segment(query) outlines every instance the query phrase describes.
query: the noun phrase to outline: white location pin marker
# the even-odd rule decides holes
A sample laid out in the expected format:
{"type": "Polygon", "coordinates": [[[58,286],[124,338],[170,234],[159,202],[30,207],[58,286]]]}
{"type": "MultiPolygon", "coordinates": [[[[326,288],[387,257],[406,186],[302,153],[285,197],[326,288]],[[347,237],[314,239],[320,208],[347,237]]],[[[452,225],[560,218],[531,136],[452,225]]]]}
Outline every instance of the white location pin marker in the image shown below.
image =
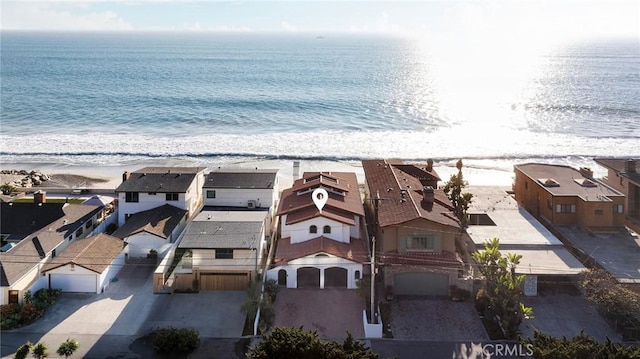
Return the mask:
{"type": "Polygon", "coordinates": [[[328,200],[328,194],[326,190],[322,188],[318,188],[313,191],[312,196],[314,202],[319,211],[321,212],[328,200]]]}

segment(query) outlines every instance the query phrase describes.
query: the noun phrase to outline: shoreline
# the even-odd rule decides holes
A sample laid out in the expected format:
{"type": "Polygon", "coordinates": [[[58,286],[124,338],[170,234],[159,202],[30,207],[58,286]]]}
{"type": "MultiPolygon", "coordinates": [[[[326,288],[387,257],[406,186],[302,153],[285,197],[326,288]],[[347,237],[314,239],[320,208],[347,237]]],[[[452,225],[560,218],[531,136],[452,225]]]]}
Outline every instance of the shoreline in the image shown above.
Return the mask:
{"type": "MultiPolygon", "coordinates": [[[[239,161],[209,165],[188,160],[170,159],[172,160],[156,160],[130,165],[94,166],[49,164],[20,163],[0,165],[0,170],[25,170],[29,172],[37,169],[51,178],[38,186],[22,188],[52,188],[71,189],[76,188],[99,189],[114,189],[122,182],[122,174],[126,171],[133,172],[145,167],[153,166],[170,167],[207,167],[205,174],[220,168],[243,168],[278,169],[282,188],[286,188],[293,183],[293,160],[261,160],[239,161]]],[[[511,186],[514,173],[496,169],[487,169],[471,167],[463,167],[462,172],[470,186],[511,186]]],[[[354,172],[357,176],[360,184],[364,185],[365,181],[364,174],[360,161],[324,161],[300,160],[300,175],[304,172],[315,171],[354,172]]],[[[435,163],[434,168],[440,177],[442,182],[446,182],[457,170],[454,165],[435,163]]],[[[0,184],[6,183],[11,176],[15,179],[16,175],[0,175],[0,184]]]]}

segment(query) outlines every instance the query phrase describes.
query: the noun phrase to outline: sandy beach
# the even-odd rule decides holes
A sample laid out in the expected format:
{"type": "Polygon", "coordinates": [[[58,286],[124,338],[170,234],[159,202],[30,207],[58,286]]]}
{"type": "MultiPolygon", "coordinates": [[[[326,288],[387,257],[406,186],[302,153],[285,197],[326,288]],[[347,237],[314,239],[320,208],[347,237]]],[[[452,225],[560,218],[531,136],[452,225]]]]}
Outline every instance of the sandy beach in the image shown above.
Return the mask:
{"type": "MultiPolygon", "coordinates": [[[[291,185],[293,180],[293,161],[275,160],[262,160],[208,164],[185,160],[171,159],[166,161],[159,160],[133,165],[105,166],[94,166],[90,167],[43,164],[3,164],[0,170],[23,170],[29,171],[37,170],[49,176],[49,180],[34,188],[76,188],[99,189],[114,189],[122,182],[122,175],[124,171],[132,172],[148,166],[168,166],[207,167],[207,172],[222,168],[245,168],[280,169],[281,185],[285,188],[291,185]]],[[[510,186],[513,180],[511,172],[492,169],[465,167],[462,172],[470,185],[489,185],[510,186]]],[[[300,173],[307,171],[355,172],[361,185],[365,182],[364,173],[360,162],[352,161],[300,161],[300,173]]],[[[452,165],[436,164],[434,168],[440,176],[443,184],[447,179],[458,170],[452,165]]],[[[26,176],[0,174],[0,184],[10,183],[21,180],[26,176]]]]}

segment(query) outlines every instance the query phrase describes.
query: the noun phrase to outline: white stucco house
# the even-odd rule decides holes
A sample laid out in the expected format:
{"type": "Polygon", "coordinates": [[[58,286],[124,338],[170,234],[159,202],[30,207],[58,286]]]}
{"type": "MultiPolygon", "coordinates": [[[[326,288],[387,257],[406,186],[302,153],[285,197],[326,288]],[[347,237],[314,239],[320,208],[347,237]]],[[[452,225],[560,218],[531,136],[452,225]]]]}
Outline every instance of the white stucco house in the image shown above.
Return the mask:
{"type": "Polygon", "coordinates": [[[105,212],[104,207],[89,205],[62,203],[46,203],[46,196],[36,196],[35,203],[1,203],[1,223],[2,241],[16,244],[5,252],[0,253],[0,304],[21,303],[25,292],[30,289],[31,293],[48,286],[46,279],[41,273],[41,269],[49,260],[54,259],[61,254],[74,242],[87,236],[106,219],[109,212],[105,212]]]}
{"type": "Polygon", "coordinates": [[[369,254],[363,218],[364,211],[358,187],[357,178],[354,173],[338,173],[334,172],[324,173],[311,172],[303,174],[303,178],[296,180],[291,188],[284,190],[277,213],[280,221],[281,238],[278,242],[273,267],[267,271],[267,278],[277,280],[279,284],[289,288],[312,287],[320,288],[331,287],[357,288],[357,280],[363,277],[363,263],[368,261],[369,254]],[[312,196],[313,191],[318,188],[324,188],[330,196],[321,211],[315,205],[312,196]]]}
{"type": "Polygon", "coordinates": [[[160,258],[164,256],[171,246],[178,238],[186,226],[188,211],[165,203],[164,205],[158,207],[133,214],[127,221],[112,234],[113,236],[121,239],[128,244],[125,250],[128,257],[135,258],[147,257],[151,250],[155,250],[160,258]]]}
{"type": "Polygon", "coordinates": [[[136,213],[158,207],[167,204],[186,210],[189,218],[197,213],[202,206],[203,195],[202,190],[205,180],[205,167],[146,167],[131,173],[127,172],[123,173],[123,181],[116,189],[119,201],[119,212],[118,223],[121,227],[131,215],[136,213]]]}
{"type": "Polygon", "coordinates": [[[222,168],[211,172],[207,175],[203,190],[204,194],[204,206],[227,207],[234,207],[250,209],[257,209],[261,208],[268,209],[274,207],[276,203],[278,195],[278,169],[244,169],[240,168],[226,169],[222,168]]]}
{"type": "Polygon", "coordinates": [[[105,234],[98,235],[78,240],[74,242],[60,255],[48,262],[41,270],[46,279],[48,288],[60,289],[64,292],[93,293],[100,293],[105,290],[111,281],[124,265],[125,261],[123,249],[126,244],[121,239],[105,234]]]}

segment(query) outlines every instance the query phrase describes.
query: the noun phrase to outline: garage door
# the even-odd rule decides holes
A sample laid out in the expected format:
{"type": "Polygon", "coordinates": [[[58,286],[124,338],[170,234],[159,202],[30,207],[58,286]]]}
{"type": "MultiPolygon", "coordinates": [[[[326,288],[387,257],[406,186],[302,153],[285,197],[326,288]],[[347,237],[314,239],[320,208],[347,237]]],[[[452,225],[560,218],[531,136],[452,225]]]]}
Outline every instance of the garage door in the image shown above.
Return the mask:
{"type": "Polygon", "coordinates": [[[394,294],[399,295],[425,295],[444,296],[448,295],[449,286],[448,275],[435,273],[411,273],[403,273],[395,274],[394,279],[394,294]]]}
{"type": "Polygon", "coordinates": [[[305,267],[297,269],[297,288],[320,288],[320,269],[312,267],[305,267]]]}
{"type": "Polygon", "coordinates": [[[249,273],[200,273],[200,290],[217,290],[240,291],[246,290],[249,284],[249,273]]]}
{"type": "Polygon", "coordinates": [[[336,267],[333,267],[325,269],[325,287],[336,287],[347,288],[347,270],[343,268],[336,267]]]}
{"type": "Polygon", "coordinates": [[[86,274],[50,274],[49,281],[49,287],[61,289],[64,292],[73,292],[96,293],[96,275],[86,274]]]}

